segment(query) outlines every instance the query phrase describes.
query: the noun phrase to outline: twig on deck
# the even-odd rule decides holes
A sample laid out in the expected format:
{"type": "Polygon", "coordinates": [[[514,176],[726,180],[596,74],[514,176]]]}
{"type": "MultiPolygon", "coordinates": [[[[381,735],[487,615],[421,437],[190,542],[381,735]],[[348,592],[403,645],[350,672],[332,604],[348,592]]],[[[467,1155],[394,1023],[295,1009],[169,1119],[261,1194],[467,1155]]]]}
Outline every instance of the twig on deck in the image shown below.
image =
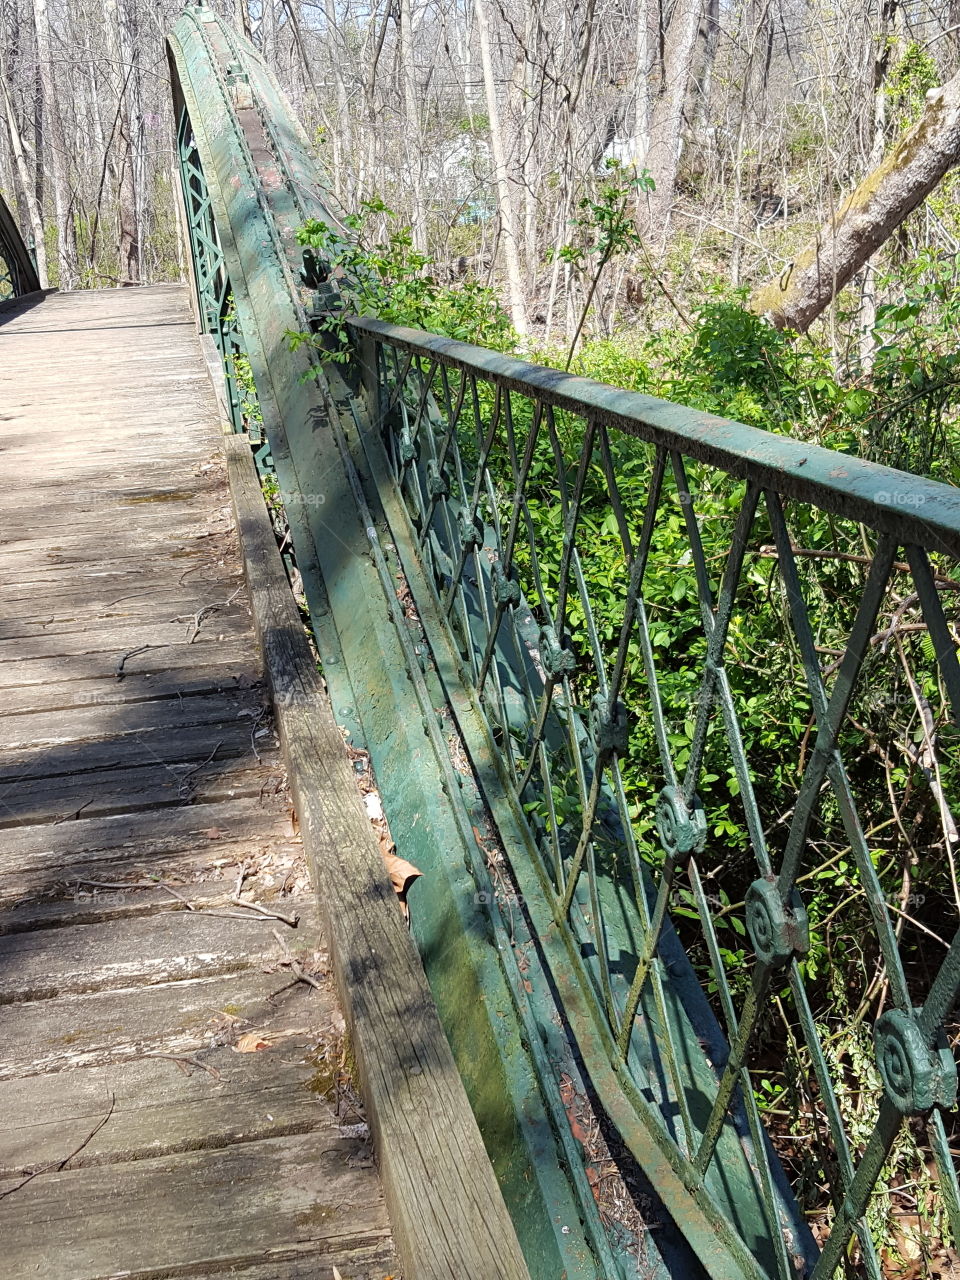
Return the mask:
{"type": "Polygon", "coordinates": [[[75,810],[56,819],[53,825],[58,825],[69,820],[73,820],[77,819],[84,809],[94,802],[95,797],[91,797],[75,810]]]}
{"type": "Polygon", "coordinates": [[[297,981],[301,981],[313,987],[320,992],[324,989],[314,976],[306,972],[290,950],[286,942],[277,930],[273,930],[272,934],[280,946],[284,957],[281,964],[290,968],[297,981]]]}
{"type": "Polygon", "coordinates": [[[183,1070],[183,1064],[187,1064],[205,1071],[218,1082],[222,1079],[222,1075],[219,1070],[200,1061],[196,1056],[187,1054],[178,1054],[162,1051],[149,1051],[142,1056],[167,1059],[177,1063],[183,1070]]]}
{"type": "Polygon", "coordinates": [[[111,1093],[110,1098],[110,1104],[106,1114],[102,1117],[79,1145],[62,1160],[43,1165],[29,1172],[18,1184],[0,1193],[0,1201],[20,1189],[41,1174],[62,1171],[69,1162],[82,1151],[105,1125],[112,1115],[115,1107],[115,1094],[111,1093]]]}
{"type": "Polygon", "coordinates": [[[234,897],[230,900],[232,904],[250,909],[266,917],[278,920],[286,924],[291,928],[296,928],[299,922],[299,915],[287,915],[256,903],[244,900],[238,897],[234,897]]]}
{"type": "Polygon", "coordinates": [[[206,606],[200,609],[193,617],[193,629],[186,643],[191,644],[197,639],[203,620],[212,614],[228,607],[239,593],[242,588],[242,583],[230,596],[226,601],[206,606]]]}
{"type": "Polygon", "coordinates": [[[155,888],[163,890],[183,903],[186,908],[191,911],[198,910],[176,889],[167,883],[159,881],[105,882],[71,877],[71,882],[79,886],[88,886],[105,889],[122,891],[129,889],[155,888]]]}
{"type": "Polygon", "coordinates": [[[219,749],[223,744],[223,740],[218,741],[213,750],[208,757],[189,769],[182,773],[175,774],[180,782],[182,791],[182,783],[188,778],[192,776],[205,766],[213,761],[219,749]]]}
{"type": "Polygon", "coordinates": [[[123,654],[116,665],[115,672],[116,679],[120,681],[124,679],[124,667],[127,660],[145,651],[156,648],[166,646],[162,644],[147,644],[131,650],[123,654]]]}

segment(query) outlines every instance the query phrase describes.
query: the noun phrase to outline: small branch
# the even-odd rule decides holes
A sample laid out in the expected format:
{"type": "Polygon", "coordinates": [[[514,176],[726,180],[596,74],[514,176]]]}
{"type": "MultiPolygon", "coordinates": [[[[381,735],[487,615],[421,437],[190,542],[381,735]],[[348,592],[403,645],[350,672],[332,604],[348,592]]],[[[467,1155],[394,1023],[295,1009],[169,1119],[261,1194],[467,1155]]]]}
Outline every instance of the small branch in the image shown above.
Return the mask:
{"type": "Polygon", "coordinates": [[[234,897],[230,899],[232,905],[240,906],[259,913],[265,917],[275,919],[282,922],[295,929],[299,922],[299,915],[289,915],[269,909],[256,903],[246,901],[238,897],[234,897]]]}
{"type": "MultiPolygon", "coordinates": [[[[873,556],[861,555],[831,550],[809,549],[791,545],[791,551],[794,556],[816,559],[841,561],[859,564],[869,567],[873,564],[873,556]]],[[[934,580],[938,589],[960,591],[960,582],[935,572],[934,580]]],[[[775,546],[763,545],[757,553],[762,558],[780,559],[779,552],[775,546]]],[[[895,571],[912,574],[909,563],[895,561],[891,567],[895,571]]]]}
{"type": "Polygon", "coordinates": [[[81,813],[94,802],[95,797],[92,797],[86,801],[77,809],[56,819],[53,825],[58,825],[69,820],[74,820],[78,819],[81,813]]]}
{"type": "Polygon", "coordinates": [[[228,607],[243,588],[241,583],[226,601],[206,606],[202,608],[193,616],[192,631],[186,643],[192,644],[197,638],[203,621],[212,614],[228,607]]]}
{"type": "Polygon", "coordinates": [[[323,989],[320,983],[310,974],[303,969],[299,962],[290,950],[286,942],[277,930],[273,930],[272,934],[280,946],[284,957],[281,963],[290,968],[296,980],[306,983],[319,991],[323,989]]]}
{"type": "Polygon", "coordinates": [[[192,776],[201,769],[213,761],[219,749],[223,744],[223,740],[220,740],[206,759],[182,773],[177,775],[181,782],[192,776]]]}
{"type": "Polygon", "coordinates": [[[87,1146],[112,1116],[115,1106],[115,1094],[111,1093],[109,1107],[106,1114],[101,1118],[82,1142],[68,1155],[61,1161],[44,1165],[28,1173],[18,1184],[0,1193],[0,1201],[19,1190],[41,1174],[59,1172],[87,1146]]]}
{"type": "Polygon", "coordinates": [[[212,1077],[218,1083],[222,1078],[219,1070],[200,1061],[196,1056],[187,1054],[178,1054],[162,1051],[149,1051],[142,1056],[147,1057],[161,1058],[173,1061],[179,1065],[187,1064],[204,1071],[212,1077]]]}
{"type": "Polygon", "coordinates": [[[167,646],[160,644],[147,644],[124,653],[120,658],[115,669],[115,675],[118,682],[124,678],[124,667],[127,660],[145,651],[156,648],[167,646]]]}
{"type": "Polygon", "coordinates": [[[188,644],[192,644],[198,636],[201,624],[206,617],[219,610],[220,605],[210,605],[203,608],[194,615],[192,626],[192,631],[187,641],[188,644]]]}

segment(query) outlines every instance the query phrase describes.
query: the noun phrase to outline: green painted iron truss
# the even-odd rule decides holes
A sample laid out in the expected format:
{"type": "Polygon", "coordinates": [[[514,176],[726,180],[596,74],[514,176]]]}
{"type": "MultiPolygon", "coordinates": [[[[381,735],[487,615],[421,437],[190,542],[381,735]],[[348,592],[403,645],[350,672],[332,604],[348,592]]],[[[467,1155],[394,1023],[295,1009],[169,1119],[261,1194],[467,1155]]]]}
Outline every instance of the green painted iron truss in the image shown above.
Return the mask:
{"type": "Polygon", "coordinates": [[[34,261],[23,240],[14,217],[0,196],[0,302],[40,290],[40,286],[34,261]]]}
{"type": "MultiPolygon", "coordinates": [[[[907,1141],[922,1150],[955,1240],[960,1240],[960,1195],[951,1148],[957,1093],[953,1012],[960,986],[960,913],[947,907],[935,937],[905,934],[905,904],[891,899],[878,868],[876,832],[896,820],[892,799],[876,786],[851,727],[885,664],[899,662],[906,613],[926,639],[918,649],[917,778],[930,787],[949,833],[960,691],[957,620],[960,492],[802,442],[371,318],[347,317],[353,356],[343,365],[287,338],[341,306],[337,285],[304,263],[295,232],[309,218],[338,227],[304,133],[256,51],[201,6],[181,16],[170,36],[184,201],[199,315],[232,376],[238,352],[250,364],[261,416],[250,443],[276,474],[336,717],[370,755],[399,852],[426,872],[415,892],[414,933],[531,1271],[536,1277],[665,1275],[760,1280],[884,1274],[871,1223],[891,1150],[907,1141]],[[811,875],[822,842],[844,847],[835,893],[865,900],[864,952],[874,966],[861,1019],[873,1019],[865,1064],[838,1062],[822,1012],[823,918],[811,916],[811,875]],[[782,810],[766,812],[762,761],[743,725],[756,714],[741,626],[744,611],[764,610],[798,706],[796,786],[782,810]],[[599,1212],[585,1151],[570,1127],[571,1096],[584,1099],[646,1188],[649,1230],[633,1237],[599,1212]],[[773,1042],[787,1058],[795,1130],[786,1143],[759,1102],[773,1042]],[[736,845],[704,802],[722,759],[746,834],[736,845]],[[796,1145],[815,1147],[830,1209],[814,1237],[796,1145]],[[600,592],[590,564],[598,544],[618,570],[600,592]],[[853,1129],[850,1090],[861,1099],[853,1129]]],[[[250,425],[231,381],[235,429],[250,425]]]]}

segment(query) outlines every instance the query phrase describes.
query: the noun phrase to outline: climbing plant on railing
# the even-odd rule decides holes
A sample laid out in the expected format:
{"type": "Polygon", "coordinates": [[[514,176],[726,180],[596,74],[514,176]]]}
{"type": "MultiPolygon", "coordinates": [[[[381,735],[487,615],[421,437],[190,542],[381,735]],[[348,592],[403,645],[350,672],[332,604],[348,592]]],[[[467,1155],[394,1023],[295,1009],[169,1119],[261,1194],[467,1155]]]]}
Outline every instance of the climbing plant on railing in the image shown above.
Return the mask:
{"type": "Polygon", "coordinates": [[[431,272],[431,259],[414,249],[410,227],[389,224],[394,215],[381,200],[362,200],[359,211],[344,218],[347,235],[325,222],[314,220],[299,228],[298,239],[310,255],[320,275],[334,281],[341,310],[332,310],[316,316],[312,333],[288,334],[291,344],[319,340],[330,358],[344,363],[351,356],[342,322],[342,313],[375,316],[500,350],[511,348],[517,338],[494,289],[468,277],[452,288],[431,272]],[[377,240],[370,237],[370,225],[386,220],[389,228],[385,237],[377,240]]]}

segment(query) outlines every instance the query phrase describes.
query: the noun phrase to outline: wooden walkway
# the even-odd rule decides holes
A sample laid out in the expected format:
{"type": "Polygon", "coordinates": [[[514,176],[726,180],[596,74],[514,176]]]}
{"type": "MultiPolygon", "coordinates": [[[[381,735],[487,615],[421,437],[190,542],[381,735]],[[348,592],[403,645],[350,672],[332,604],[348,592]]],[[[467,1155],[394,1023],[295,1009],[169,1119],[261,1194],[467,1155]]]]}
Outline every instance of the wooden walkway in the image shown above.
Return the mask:
{"type": "Polygon", "coordinates": [[[0,315],[0,1220],[4,1280],[243,1276],[250,1280],[377,1280],[398,1271],[363,1115],[347,1078],[343,1030],[264,693],[221,454],[217,414],[183,287],[59,295],[0,315]],[[234,902],[237,898],[300,922],[296,928],[234,902]],[[315,985],[297,980],[293,958],[315,985]]]}

